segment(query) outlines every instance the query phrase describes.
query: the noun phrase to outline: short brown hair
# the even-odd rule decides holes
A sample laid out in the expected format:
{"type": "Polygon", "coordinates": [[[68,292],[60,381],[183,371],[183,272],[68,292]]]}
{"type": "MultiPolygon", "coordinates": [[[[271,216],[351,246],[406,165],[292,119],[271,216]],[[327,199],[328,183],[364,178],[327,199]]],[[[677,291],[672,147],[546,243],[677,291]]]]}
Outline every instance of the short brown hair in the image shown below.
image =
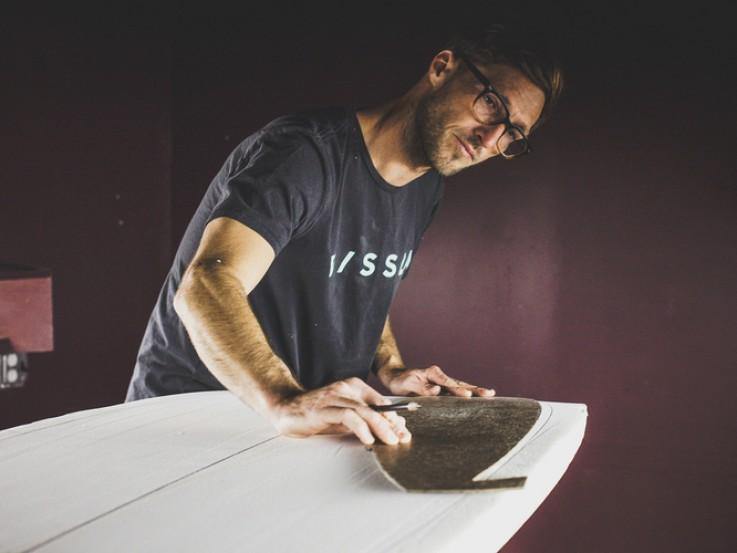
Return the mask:
{"type": "Polygon", "coordinates": [[[465,57],[475,63],[487,64],[494,63],[504,63],[517,68],[545,93],[545,103],[540,117],[533,127],[534,130],[547,119],[563,91],[563,72],[551,37],[545,33],[521,25],[501,24],[494,24],[480,27],[455,31],[446,47],[459,56],[465,57]]]}

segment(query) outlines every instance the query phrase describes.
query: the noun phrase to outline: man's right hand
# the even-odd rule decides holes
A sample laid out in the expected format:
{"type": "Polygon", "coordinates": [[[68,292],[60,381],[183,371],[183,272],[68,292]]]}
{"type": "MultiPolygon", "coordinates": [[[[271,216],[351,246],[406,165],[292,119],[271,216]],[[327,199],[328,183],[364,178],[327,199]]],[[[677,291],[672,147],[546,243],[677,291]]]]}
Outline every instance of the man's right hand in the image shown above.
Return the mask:
{"type": "Polygon", "coordinates": [[[270,411],[270,417],[274,425],[282,435],[293,437],[305,437],[317,434],[342,433],[353,432],[365,446],[373,444],[376,438],[389,445],[410,442],[411,435],[406,428],[405,419],[394,412],[379,413],[371,409],[370,405],[385,405],[391,402],[359,378],[354,377],[336,382],[321,388],[291,396],[277,402],[270,411]]]}

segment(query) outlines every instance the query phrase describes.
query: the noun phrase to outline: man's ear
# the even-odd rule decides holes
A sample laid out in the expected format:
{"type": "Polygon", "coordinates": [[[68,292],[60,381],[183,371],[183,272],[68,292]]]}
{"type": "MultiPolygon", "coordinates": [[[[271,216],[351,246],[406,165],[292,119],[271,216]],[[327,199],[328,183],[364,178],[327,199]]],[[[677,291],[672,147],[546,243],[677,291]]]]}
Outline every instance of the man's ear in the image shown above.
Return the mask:
{"type": "Polygon", "coordinates": [[[433,88],[437,88],[443,84],[455,71],[458,65],[458,59],[451,50],[444,50],[435,55],[430,64],[428,73],[428,77],[433,88]]]}

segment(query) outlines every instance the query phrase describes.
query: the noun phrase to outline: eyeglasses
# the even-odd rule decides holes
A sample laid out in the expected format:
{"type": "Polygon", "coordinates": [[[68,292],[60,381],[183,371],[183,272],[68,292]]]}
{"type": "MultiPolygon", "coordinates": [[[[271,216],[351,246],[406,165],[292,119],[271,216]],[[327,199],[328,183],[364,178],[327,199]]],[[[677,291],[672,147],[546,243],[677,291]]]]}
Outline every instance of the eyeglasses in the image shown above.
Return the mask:
{"type": "Polygon", "coordinates": [[[528,139],[521,129],[509,120],[509,110],[498,92],[476,66],[463,56],[459,56],[479,82],[484,85],[484,89],[475,99],[473,105],[474,115],[479,122],[486,125],[493,125],[504,124],[506,131],[497,139],[496,146],[500,154],[507,159],[514,158],[532,151],[528,139]]]}

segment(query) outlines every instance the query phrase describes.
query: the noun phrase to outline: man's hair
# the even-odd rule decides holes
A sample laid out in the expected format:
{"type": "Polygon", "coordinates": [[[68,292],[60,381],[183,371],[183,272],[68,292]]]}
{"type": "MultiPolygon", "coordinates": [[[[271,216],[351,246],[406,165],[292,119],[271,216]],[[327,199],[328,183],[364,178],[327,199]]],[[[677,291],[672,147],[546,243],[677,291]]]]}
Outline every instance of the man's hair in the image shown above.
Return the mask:
{"type": "Polygon", "coordinates": [[[517,24],[495,24],[482,27],[455,31],[446,47],[453,51],[455,55],[465,57],[475,64],[508,64],[518,69],[545,93],[545,103],[540,117],[533,127],[537,129],[549,116],[563,90],[563,72],[550,36],[543,32],[517,24]]]}

